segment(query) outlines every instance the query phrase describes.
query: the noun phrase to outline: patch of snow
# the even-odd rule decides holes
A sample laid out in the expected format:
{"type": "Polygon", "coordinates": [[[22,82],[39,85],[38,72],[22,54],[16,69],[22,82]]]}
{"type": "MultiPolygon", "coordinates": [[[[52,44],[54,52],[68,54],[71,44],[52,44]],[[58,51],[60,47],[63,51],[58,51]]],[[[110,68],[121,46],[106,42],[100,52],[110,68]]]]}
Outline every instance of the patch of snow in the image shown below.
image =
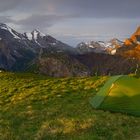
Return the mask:
{"type": "Polygon", "coordinates": [[[38,41],[35,41],[41,48],[42,46],[38,41]]]}
{"type": "Polygon", "coordinates": [[[106,45],[105,42],[103,42],[99,41],[98,43],[103,47],[107,46],[106,45]]]}
{"type": "Polygon", "coordinates": [[[36,42],[38,35],[38,31],[35,30],[32,32],[33,38],[36,42]]]}
{"type": "Polygon", "coordinates": [[[40,32],[40,31],[35,29],[31,34],[32,34],[34,40],[37,40],[38,34],[40,37],[44,37],[46,35],[40,32]]]}
{"type": "Polygon", "coordinates": [[[140,41],[137,41],[137,44],[140,44],[140,41]]]}
{"type": "Polygon", "coordinates": [[[20,39],[18,36],[13,33],[11,28],[9,28],[10,33],[15,37],[13,38],[20,39]]]}
{"type": "Polygon", "coordinates": [[[30,33],[25,33],[27,38],[30,40],[32,40],[32,34],[30,33]]]}
{"type": "Polygon", "coordinates": [[[8,30],[7,27],[3,26],[0,27],[0,28],[6,30],[8,30]]]}
{"type": "Polygon", "coordinates": [[[106,42],[105,47],[109,48],[107,47],[112,47],[112,44],[111,43],[107,43],[106,42]]]}
{"type": "Polygon", "coordinates": [[[43,37],[43,36],[47,36],[46,35],[37,29],[33,30],[38,34],[43,37]]]}
{"type": "Polygon", "coordinates": [[[57,43],[53,43],[51,44],[55,46],[56,44],[57,43]]]}
{"type": "Polygon", "coordinates": [[[15,34],[14,34],[11,28],[5,25],[3,26],[0,27],[0,28],[8,31],[12,34],[14,38],[19,39],[21,39],[15,34]]]}
{"type": "Polygon", "coordinates": [[[90,44],[89,47],[92,48],[96,48],[94,46],[90,44]]]}
{"type": "Polygon", "coordinates": [[[111,51],[111,53],[112,55],[116,54],[116,49],[115,49],[111,51]]]}
{"type": "Polygon", "coordinates": [[[41,46],[39,42],[37,41],[39,33],[37,30],[35,30],[31,32],[32,38],[39,46],[41,46]]]}

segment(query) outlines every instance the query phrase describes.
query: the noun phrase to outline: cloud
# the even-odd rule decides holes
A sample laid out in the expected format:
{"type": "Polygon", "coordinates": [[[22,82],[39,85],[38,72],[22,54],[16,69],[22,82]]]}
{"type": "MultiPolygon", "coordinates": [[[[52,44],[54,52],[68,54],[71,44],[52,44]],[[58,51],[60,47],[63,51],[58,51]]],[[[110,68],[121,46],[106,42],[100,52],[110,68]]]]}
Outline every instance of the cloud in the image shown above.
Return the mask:
{"type": "Polygon", "coordinates": [[[0,16],[0,22],[3,23],[9,23],[13,22],[13,19],[12,21],[11,16],[0,16]]]}
{"type": "Polygon", "coordinates": [[[78,14],[83,17],[105,18],[110,18],[114,17],[114,18],[118,17],[127,18],[136,18],[140,17],[140,10],[139,6],[140,4],[140,0],[21,0],[23,1],[17,0],[2,0],[1,4],[0,5],[0,11],[12,10],[16,10],[18,11],[17,14],[19,14],[23,12],[30,14],[39,14],[43,13],[48,14],[64,14],[62,13],[69,14],[78,14]]]}
{"type": "Polygon", "coordinates": [[[139,6],[140,4],[140,0],[0,0],[0,22],[4,22],[9,24],[13,27],[19,31],[28,31],[32,30],[36,28],[44,32],[52,33],[56,36],[60,32],[62,36],[67,33],[77,34],[79,35],[88,33],[89,34],[110,34],[112,35],[116,33],[120,35],[127,34],[131,31],[131,32],[135,30],[136,26],[140,23],[140,10],[139,6]]]}
{"type": "Polygon", "coordinates": [[[1,0],[0,3],[0,12],[2,12],[7,11],[13,9],[19,4],[20,4],[20,1],[18,0],[1,0]]]}
{"type": "Polygon", "coordinates": [[[79,19],[80,18],[93,18],[97,19],[102,18],[100,19],[107,18],[116,18],[129,19],[140,18],[140,10],[139,6],[140,4],[140,0],[88,0],[21,0],[23,1],[17,0],[3,0],[0,4],[0,12],[1,10],[0,16],[1,14],[0,20],[7,23],[11,21],[12,23],[11,19],[16,19],[14,20],[21,19],[18,21],[16,21],[16,24],[21,24],[22,26],[26,26],[30,27],[35,26],[35,28],[38,27],[45,27],[43,26],[49,27],[53,25],[53,24],[64,20],[64,19],[75,18],[79,19]],[[23,14],[27,15],[26,16],[22,18],[23,14]],[[7,14],[4,13],[4,11],[7,11],[7,14]],[[68,15],[69,16],[64,16],[64,15],[68,15]]]}
{"type": "Polygon", "coordinates": [[[68,12],[74,12],[82,16],[82,17],[86,17],[103,18],[135,18],[140,17],[140,7],[139,9],[140,1],[138,0],[69,0],[71,1],[66,0],[64,3],[60,3],[64,0],[58,0],[57,5],[55,5],[57,9],[61,9],[61,4],[62,4],[66,12],[68,9],[68,12]]]}
{"type": "Polygon", "coordinates": [[[82,17],[86,17],[103,18],[121,18],[119,17],[126,18],[136,18],[140,17],[140,7],[139,9],[140,1],[138,0],[41,0],[30,0],[30,2],[33,1],[32,2],[34,1],[34,3],[31,7],[32,10],[36,10],[42,12],[47,12],[55,14],[59,13],[74,14],[78,14],[82,17]]]}
{"type": "Polygon", "coordinates": [[[35,14],[37,15],[32,15],[28,17],[21,20],[15,21],[13,22],[16,24],[22,26],[22,28],[29,29],[31,30],[36,28],[37,29],[46,29],[50,27],[59,22],[62,22],[64,20],[75,17],[74,15],[39,15],[35,14]]]}

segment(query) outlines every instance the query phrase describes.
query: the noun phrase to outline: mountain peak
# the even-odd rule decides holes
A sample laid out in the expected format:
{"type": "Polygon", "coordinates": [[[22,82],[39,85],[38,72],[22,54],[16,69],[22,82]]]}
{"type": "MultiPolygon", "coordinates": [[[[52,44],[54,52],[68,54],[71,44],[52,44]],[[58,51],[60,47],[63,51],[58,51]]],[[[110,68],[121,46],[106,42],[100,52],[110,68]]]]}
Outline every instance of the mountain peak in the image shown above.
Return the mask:
{"type": "Polygon", "coordinates": [[[135,35],[140,35],[140,26],[138,26],[137,31],[136,29],[135,35]]]}
{"type": "Polygon", "coordinates": [[[9,26],[3,23],[0,23],[0,28],[3,29],[7,30],[11,29],[9,26]]]}
{"type": "Polygon", "coordinates": [[[7,25],[3,23],[0,23],[0,29],[4,30],[4,31],[8,32],[16,39],[20,39],[19,34],[17,32],[7,25]]]}
{"type": "Polygon", "coordinates": [[[31,33],[34,35],[38,35],[37,34],[41,36],[45,36],[45,34],[44,34],[40,31],[38,29],[34,29],[31,33]]]}
{"type": "Polygon", "coordinates": [[[8,26],[4,23],[0,23],[0,27],[3,26],[8,26]]]}
{"type": "Polygon", "coordinates": [[[40,33],[40,31],[36,29],[35,29],[31,32],[34,33],[40,33]]]}
{"type": "Polygon", "coordinates": [[[24,34],[29,40],[33,40],[31,39],[36,40],[37,40],[38,37],[44,37],[46,35],[42,33],[37,29],[35,29],[31,32],[25,32],[24,34]]]}

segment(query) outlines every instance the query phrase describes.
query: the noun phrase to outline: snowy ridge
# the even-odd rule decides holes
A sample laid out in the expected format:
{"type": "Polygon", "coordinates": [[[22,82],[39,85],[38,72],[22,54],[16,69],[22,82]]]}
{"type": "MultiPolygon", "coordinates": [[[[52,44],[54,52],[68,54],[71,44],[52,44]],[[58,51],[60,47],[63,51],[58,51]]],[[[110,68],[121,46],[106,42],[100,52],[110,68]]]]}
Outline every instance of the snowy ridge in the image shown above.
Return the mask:
{"type": "Polygon", "coordinates": [[[78,51],[82,53],[85,52],[83,53],[91,52],[104,53],[108,53],[112,55],[115,55],[117,51],[117,48],[121,47],[123,44],[123,42],[115,38],[111,40],[106,42],[102,41],[98,41],[82,42],[77,45],[77,47],[78,51]]]}
{"type": "Polygon", "coordinates": [[[0,23],[2,24],[0,24],[0,29],[6,30],[10,32],[13,36],[13,37],[17,39],[22,39],[14,33],[12,28],[11,28],[5,24],[0,23]]]}
{"type": "Polygon", "coordinates": [[[0,24],[0,40],[5,39],[3,40],[7,39],[7,40],[15,42],[18,41],[18,44],[20,41],[23,47],[27,46],[32,45],[30,46],[37,48],[35,47],[40,47],[44,48],[49,47],[55,47],[64,46],[62,45],[66,46],[64,44],[58,41],[54,38],[48,35],[46,35],[42,33],[38,30],[36,29],[31,32],[19,33],[14,30],[10,27],[5,24],[1,23],[0,24]],[[9,35],[10,33],[10,37],[9,35]]]}
{"type": "Polygon", "coordinates": [[[38,37],[42,37],[47,36],[39,31],[39,30],[36,29],[31,32],[25,32],[24,35],[25,35],[27,39],[37,41],[38,37]]]}
{"type": "Polygon", "coordinates": [[[24,33],[24,35],[25,35],[27,39],[32,40],[32,34],[30,33],[24,33]]]}

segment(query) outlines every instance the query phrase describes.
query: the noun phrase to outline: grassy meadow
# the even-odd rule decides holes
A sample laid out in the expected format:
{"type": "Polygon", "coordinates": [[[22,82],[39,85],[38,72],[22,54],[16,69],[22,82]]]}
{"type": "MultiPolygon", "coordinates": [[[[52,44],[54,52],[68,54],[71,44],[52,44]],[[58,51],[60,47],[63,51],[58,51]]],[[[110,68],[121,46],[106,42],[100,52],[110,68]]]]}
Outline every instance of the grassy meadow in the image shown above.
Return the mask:
{"type": "Polygon", "coordinates": [[[119,113],[111,113],[107,111],[97,110],[93,109],[89,103],[89,99],[95,96],[97,92],[104,84],[108,78],[107,76],[98,77],[82,78],[51,78],[40,75],[36,75],[28,73],[15,73],[1,72],[0,75],[0,140],[140,140],[140,118],[119,113]]]}

